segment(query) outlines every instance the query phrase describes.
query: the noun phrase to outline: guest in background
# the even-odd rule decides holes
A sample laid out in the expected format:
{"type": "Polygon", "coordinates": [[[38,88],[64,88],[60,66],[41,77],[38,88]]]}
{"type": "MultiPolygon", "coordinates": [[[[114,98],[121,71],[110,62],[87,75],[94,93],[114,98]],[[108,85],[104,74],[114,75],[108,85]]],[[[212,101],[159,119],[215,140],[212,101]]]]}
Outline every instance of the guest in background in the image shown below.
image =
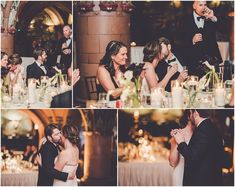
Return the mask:
{"type": "Polygon", "coordinates": [[[7,76],[7,81],[8,85],[15,86],[13,85],[18,84],[22,86],[24,85],[24,77],[25,79],[24,71],[24,67],[20,64],[22,64],[22,59],[20,55],[18,54],[14,54],[10,56],[8,60],[8,67],[10,67],[10,70],[7,76]]]}
{"type": "Polygon", "coordinates": [[[7,67],[8,61],[8,54],[2,51],[1,52],[1,78],[5,77],[9,71],[9,68],[7,67]]]}
{"type": "Polygon", "coordinates": [[[105,54],[101,60],[97,71],[97,83],[98,81],[97,89],[99,93],[111,91],[115,90],[111,95],[112,99],[118,99],[122,92],[122,90],[121,86],[118,82],[117,80],[121,75],[122,77],[125,70],[125,69],[127,57],[127,46],[121,42],[117,41],[110,41],[107,46],[105,54]]]}
{"type": "Polygon", "coordinates": [[[36,158],[38,153],[37,149],[35,145],[32,145],[31,148],[31,154],[29,158],[29,162],[34,163],[32,164],[37,165],[37,161],[36,158]]]}
{"type": "Polygon", "coordinates": [[[28,161],[29,161],[29,159],[32,153],[31,150],[31,146],[30,145],[26,145],[23,155],[23,160],[28,161]]]}
{"type": "Polygon", "coordinates": [[[167,84],[165,88],[166,91],[170,92],[171,90],[171,80],[179,80],[179,82],[183,82],[187,77],[188,76],[188,72],[185,70],[183,70],[183,67],[177,57],[171,52],[172,47],[169,40],[167,38],[163,37],[162,37],[158,39],[159,43],[161,46],[161,61],[155,69],[156,74],[158,75],[159,81],[163,80],[166,74],[167,74],[168,68],[176,64],[177,64],[178,69],[176,73],[171,77],[167,84]]]}
{"type": "Polygon", "coordinates": [[[198,66],[200,65],[199,61],[202,61],[212,59],[210,63],[217,64],[221,63],[222,61],[221,55],[217,44],[216,37],[216,30],[217,18],[214,14],[213,10],[209,9],[206,1],[194,1],[193,6],[193,12],[192,14],[184,25],[186,27],[183,33],[186,40],[188,44],[189,51],[188,51],[190,56],[188,58],[190,64],[188,64],[190,73],[201,77],[206,73],[198,66]]]}
{"type": "Polygon", "coordinates": [[[57,59],[57,63],[59,63],[59,67],[62,71],[62,73],[66,74],[69,68],[70,66],[71,68],[72,58],[72,30],[69,25],[65,25],[63,28],[63,36],[59,41],[57,47],[57,55],[58,53],[57,59]]]}
{"type": "Polygon", "coordinates": [[[30,78],[34,78],[40,80],[41,76],[47,76],[51,77],[55,74],[49,69],[49,67],[44,66],[44,62],[45,63],[47,59],[47,55],[45,49],[41,48],[36,48],[38,49],[35,49],[33,54],[35,61],[30,65],[28,65],[26,70],[27,74],[27,81],[30,78]]]}
{"type": "Polygon", "coordinates": [[[147,81],[149,88],[158,87],[160,87],[165,88],[171,77],[177,72],[178,66],[177,64],[176,64],[169,68],[169,69],[162,80],[160,82],[158,76],[155,72],[155,70],[159,64],[161,59],[161,47],[158,41],[151,41],[146,44],[143,51],[144,55],[144,59],[143,60],[145,64],[144,70],[145,68],[146,70],[145,77],[147,81]],[[149,65],[150,63],[151,65],[151,66],[149,65]],[[152,68],[153,66],[153,70],[152,68]],[[153,73],[154,71],[154,75],[153,73]]]}

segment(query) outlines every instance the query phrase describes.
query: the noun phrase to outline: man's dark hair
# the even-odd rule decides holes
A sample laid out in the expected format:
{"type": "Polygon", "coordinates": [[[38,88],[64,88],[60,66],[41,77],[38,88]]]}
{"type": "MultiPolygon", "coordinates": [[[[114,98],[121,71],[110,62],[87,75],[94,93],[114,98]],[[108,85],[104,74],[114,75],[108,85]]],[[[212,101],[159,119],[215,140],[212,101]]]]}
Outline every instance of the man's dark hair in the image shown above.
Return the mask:
{"type": "Polygon", "coordinates": [[[207,109],[192,109],[193,114],[196,110],[197,111],[200,117],[205,118],[209,117],[209,114],[207,109]]]}
{"type": "Polygon", "coordinates": [[[46,126],[44,130],[44,135],[46,138],[47,140],[47,136],[51,136],[53,132],[54,129],[59,129],[60,130],[58,126],[54,124],[50,124],[46,126]]]}
{"type": "Polygon", "coordinates": [[[168,39],[164,37],[160,37],[158,40],[159,44],[161,45],[163,43],[166,45],[170,45],[171,44],[169,40],[168,39]]]}
{"type": "Polygon", "coordinates": [[[33,55],[34,59],[37,60],[39,56],[42,56],[43,52],[46,52],[46,50],[42,48],[36,48],[35,50],[34,48],[33,55]]]}

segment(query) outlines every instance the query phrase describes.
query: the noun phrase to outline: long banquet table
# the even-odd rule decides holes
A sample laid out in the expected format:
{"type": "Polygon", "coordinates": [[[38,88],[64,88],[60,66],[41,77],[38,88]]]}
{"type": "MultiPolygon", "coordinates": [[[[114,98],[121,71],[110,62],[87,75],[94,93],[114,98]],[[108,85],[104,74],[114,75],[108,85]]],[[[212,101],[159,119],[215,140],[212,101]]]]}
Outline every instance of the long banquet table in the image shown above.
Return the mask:
{"type": "Polygon", "coordinates": [[[172,175],[173,169],[169,164],[168,160],[164,159],[159,159],[159,160],[152,162],[139,161],[121,162],[118,163],[118,185],[125,186],[171,186],[172,184],[172,175]]]}

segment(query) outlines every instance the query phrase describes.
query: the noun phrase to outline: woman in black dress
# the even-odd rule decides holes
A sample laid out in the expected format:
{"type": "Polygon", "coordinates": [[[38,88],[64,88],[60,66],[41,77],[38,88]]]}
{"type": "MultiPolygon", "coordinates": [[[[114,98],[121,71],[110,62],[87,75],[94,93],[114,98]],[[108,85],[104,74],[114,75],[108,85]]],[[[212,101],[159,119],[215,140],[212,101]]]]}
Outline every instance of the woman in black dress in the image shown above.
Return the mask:
{"type": "Polygon", "coordinates": [[[104,56],[101,60],[97,71],[97,89],[99,93],[106,92],[106,93],[111,91],[111,95],[112,99],[118,99],[122,92],[122,89],[118,82],[118,77],[123,76],[124,70],[125,72],[125,68],[127,57],[127,49],[126,45],[121,42],[117,41],[113,41],[109,42],[106,48],[106,52],[104,56]]]}

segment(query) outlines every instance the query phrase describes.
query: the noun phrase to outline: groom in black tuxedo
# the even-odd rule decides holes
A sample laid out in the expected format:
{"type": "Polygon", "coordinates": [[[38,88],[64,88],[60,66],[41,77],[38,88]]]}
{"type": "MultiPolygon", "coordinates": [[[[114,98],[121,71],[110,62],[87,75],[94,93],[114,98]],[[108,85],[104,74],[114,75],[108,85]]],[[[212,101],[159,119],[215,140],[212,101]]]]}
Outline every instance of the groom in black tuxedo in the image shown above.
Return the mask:
{"type": "Polygon", "coordinates": [[[200,61],[212,59],[210,63],[214,65],[221,63],[222,61],[221,55],[217,44],[216,37],[216,29],[218,22],[217,18],[214,14],[213,10],[209,9],[206,1],[194,1],[193,6],[193,12],[191,16],[187,20],[184,24],[185,28],[183,33],[185,40],[187,44],[187,49],[184,51],[190,50],[185,54],[188,54],[188,58],[189,74],[193,74],[199,76],[199,77],[203,76],[205,72],[199,67],[200,61]]]}
{"type": "Polygon", "coordinates": [[[208,119],[207,111],[202,109],[194,110],[191,110],[190,119],[196,127],[194,132],[188,145],[185,143],[183,134],[179,131],[174,134],[175,139],[178,145],[178,150],[180,154],[184,157],[185,161],[183,183],[184,186],[222,186],[222,162],[223,148],[222,139],[216,126],[212,123],[210,119],[208,119]]]}
{"type": "Polygon", "coordinates": [[[34,59],[35,59],[34,63],[31,64],[27,66],[26,73],[27,81],[30,78],[34,78],[40,80],[41,76],[47,76],[51,77],[55,74],[48,68],[50,67],[47,67],[43,64],[45,63],[47,59],[47,55],[45,49],[41,48],[36,48],[33,53],[34,59]]]}
{"type": "Polygon", "coordinates": [[[61,141],[61,133],[58,127],[59,126],[53,125],[55,124],[51,124],[47,126],[46,125],[44,132],[44,134],[47,140],[46,143],[44,143],[39,151],[39,152],[41,156],[41,166],[39,166],[39,170],[38,177],[37,186],[52,186],[55,178],[56,179],[63,181],[67,181],[67,179],[74,179],[75,175],[75,171],[74,173],[67,173],[59,171],[55,169],[54,170],[54,165],[55,159],[60,151],[58,146],[61,141]]]}

